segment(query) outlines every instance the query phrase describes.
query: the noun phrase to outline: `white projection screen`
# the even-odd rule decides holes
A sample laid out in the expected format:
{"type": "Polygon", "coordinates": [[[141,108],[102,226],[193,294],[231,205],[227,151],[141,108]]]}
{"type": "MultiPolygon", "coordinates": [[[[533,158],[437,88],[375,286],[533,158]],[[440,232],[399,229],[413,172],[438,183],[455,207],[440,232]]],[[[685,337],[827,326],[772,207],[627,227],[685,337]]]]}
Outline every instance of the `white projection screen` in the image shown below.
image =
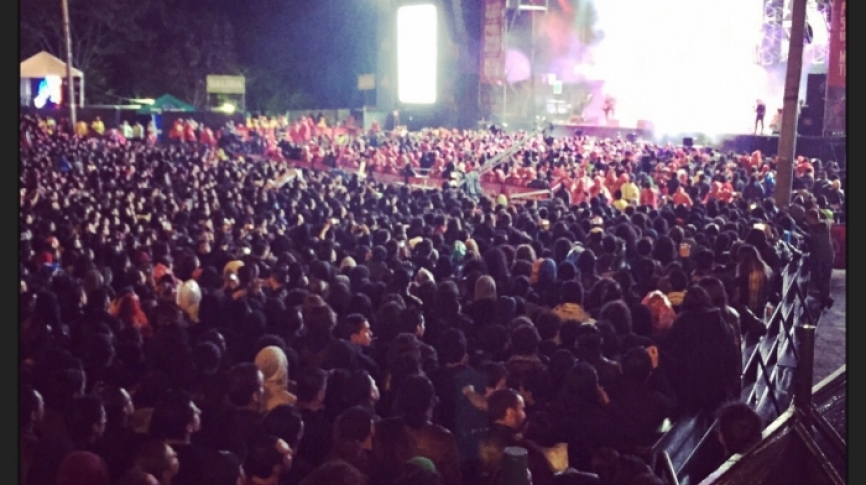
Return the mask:
{"type": "Polygon", "coordinates": [[[438,14],[436,6],[431,4],[401,6],[397,12],[397,42],[398,96],[400,103],[413,104],[432,104],[436,102],[437,94],[437,70],[438,14]]]}

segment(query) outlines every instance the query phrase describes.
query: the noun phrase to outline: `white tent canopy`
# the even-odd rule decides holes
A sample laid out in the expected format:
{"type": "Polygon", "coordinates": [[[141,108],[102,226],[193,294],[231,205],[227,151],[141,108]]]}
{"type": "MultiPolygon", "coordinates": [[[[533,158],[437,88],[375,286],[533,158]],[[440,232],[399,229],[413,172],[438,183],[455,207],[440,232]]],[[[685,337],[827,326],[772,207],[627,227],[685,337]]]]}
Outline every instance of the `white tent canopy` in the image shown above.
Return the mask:
{"type": "MultiPolygon", "coordinates": [[[[43,78],[49,76],[57,76],[62,78],[66,78],[66,63],[46,51],[42,51],[24,61],[20,65],[20,78],[43,78]]],[[[72,76],[80,78],[83,77],[83,72],[76,68],[72,67],[72,76]]]]}
{"type": "MultiPolygon", "coordinates": [[[[66,70],[67,64],[60,59],[45,51],[42,51],[20,63],[21,94],[21,106],[28,106],[31,102],[31,92],[30,79],[40,79],[52,76],[59,77],[65,79],[67,74],[66,70]]],[[[84,107],[84,74],[81,70],[71,67],[71,73],[73,80],[78,77],[79,105],[84,107]]]]}

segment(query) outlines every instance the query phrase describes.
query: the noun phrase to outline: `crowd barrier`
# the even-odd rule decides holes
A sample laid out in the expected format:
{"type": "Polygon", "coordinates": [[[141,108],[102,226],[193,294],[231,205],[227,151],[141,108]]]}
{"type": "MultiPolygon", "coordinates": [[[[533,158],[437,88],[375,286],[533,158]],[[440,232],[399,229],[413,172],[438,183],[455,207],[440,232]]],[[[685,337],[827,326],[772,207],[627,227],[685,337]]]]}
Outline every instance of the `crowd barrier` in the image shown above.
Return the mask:
{"type": "MultiPolygon", "coordinates": [[[[807,301],[809,282],[807,254],[787,266],[783,272],[782,299],[769,316],[763,315],[767,333],[757,339],[744,338],[741,399],[755,410],[765,423],[772,423],[789,411],[797,395],[802,400],[812,385],[814,334],[817,323],[817,317],[807,301]]],[[[681,418],[672,425],[656,443],[651,452],[654,463],[663,452],[677,478],[672,484],[697,483],[719,466],[724,457],[722,448],[716,436],[715,420],[711,413],[704,413],[681,418]]]]}

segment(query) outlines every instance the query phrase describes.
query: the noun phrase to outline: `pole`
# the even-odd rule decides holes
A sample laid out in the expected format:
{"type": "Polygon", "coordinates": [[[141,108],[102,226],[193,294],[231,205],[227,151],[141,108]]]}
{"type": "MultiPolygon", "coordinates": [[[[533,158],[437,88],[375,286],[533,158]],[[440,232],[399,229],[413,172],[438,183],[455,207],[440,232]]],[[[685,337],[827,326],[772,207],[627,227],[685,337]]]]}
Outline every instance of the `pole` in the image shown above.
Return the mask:
{"type": "Polygon", "coordinates": [[[68,97],[69,113],[72,132],[75,133],[76,117],[76,111],[74,91],[74,79],[72,75],[72,49],[71,36],[70,21],[68,5],[68,0],[62,0],[63,24],[66,53],[66,76],[68,91],[68,97]]]}
{"type": "Polygon", "coordinates": [[[775,198],[777,207],[786,208],[790,205],[793,179],[793,165],[796,149],[798,110],[798,102],[803,59],[804,39],[807,0],[792,0],[792,22],[789,46],[781,125],[776,169],[777,174],[775,198]]]}

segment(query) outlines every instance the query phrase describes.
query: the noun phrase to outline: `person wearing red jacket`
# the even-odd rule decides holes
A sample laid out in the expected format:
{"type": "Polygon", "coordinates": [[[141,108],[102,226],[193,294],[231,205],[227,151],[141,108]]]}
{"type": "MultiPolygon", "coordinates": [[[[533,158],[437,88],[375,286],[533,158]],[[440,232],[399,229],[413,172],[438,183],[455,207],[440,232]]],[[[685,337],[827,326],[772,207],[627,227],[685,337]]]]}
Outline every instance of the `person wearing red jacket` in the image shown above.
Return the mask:
{"type": "Polygon", "coordinates": [[[216,146],[216,142],[217,143],[212,130],[208,127],[205,126],[201,133],[200,140],[202,144],[208,145],[212,147],[216,146]]]}
{"type": "Polygon", "coordinates": [[[177,119],[173,124],[171,129],[169,132],[169,139],[173,141],[182,142],[184,141],[184,136],[185,136],[183,124],[181,119],[177,119]]]}

